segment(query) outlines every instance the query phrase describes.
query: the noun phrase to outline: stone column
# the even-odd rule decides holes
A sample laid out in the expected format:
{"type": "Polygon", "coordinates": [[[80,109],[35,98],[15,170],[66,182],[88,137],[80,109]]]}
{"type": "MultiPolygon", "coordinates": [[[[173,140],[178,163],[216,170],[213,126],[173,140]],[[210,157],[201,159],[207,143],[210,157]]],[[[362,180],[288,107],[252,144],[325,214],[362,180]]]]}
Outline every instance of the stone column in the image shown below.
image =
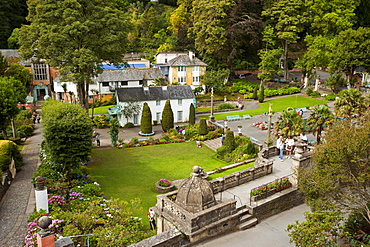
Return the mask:
{"type": "Polygon", "coordinates": [[[48,209],[48,196],[47,189],[44,185],[44,182],[37,182],[36,180],[35,198],[36,196],[36,210],[38,211],[41,209],[46,210],[47,214],[49,212],[48,209]]]}
{"type": "Polygon", "coordinates": [[[55,247],[55,244],[54,235],[48,227],[52,222],[52,221],[49,217],[45,216],[43,216],[39,219],[38,224],[41,229],[42,229],[37,235],[37,246],[40,247],[55,247]]]}

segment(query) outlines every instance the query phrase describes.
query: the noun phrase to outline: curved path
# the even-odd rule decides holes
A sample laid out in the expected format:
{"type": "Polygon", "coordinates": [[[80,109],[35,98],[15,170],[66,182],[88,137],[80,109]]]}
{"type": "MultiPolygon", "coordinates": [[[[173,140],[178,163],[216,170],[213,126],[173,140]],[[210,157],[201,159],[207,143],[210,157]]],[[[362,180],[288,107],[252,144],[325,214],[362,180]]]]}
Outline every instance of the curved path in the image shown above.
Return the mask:
{"type": "Polygon", "coordinates": [[[17,174],[7,192],[0,203],[0,247],[16,247],[23,246],[25,236],[26,236],[28,227],[27,222],[29,215],[32,214],[35,206],[34,191],[33,187],[31,183],[32,176],[36,169],[39,162],[39,154],[42,140],[41,131],[41,125],[36,123],[34,134],[26,142],[21,153],[23,156],[23,167],[17,174]]]}

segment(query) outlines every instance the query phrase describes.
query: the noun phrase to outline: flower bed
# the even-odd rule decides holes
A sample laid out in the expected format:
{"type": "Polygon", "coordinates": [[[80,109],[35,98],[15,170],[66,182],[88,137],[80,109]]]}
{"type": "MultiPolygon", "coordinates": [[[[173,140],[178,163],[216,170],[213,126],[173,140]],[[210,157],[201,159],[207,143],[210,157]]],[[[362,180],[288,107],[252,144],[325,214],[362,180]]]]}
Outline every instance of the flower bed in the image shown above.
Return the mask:
{"type": "Polygon", "coordinates": [[[263,121],[259,122],[253,123],[253,126],[261,129],[262,130],[268,129],[268,122],[266,121],[263,121]]]}
{"type": "Polygon", "coordinates": [[[278,192],[288,188],[292,186],[291,182],[290,182],[288,177],[282,177],[284,178],[277,179],[274,181],[257,187],[252,189],[250,193],[250,200],[254,202],[259,200],[264,199],[278,192]]]}
{"type": "Polygon", "coordinates": [[[155,187],[156,185],[156,191],[160,193],[167,193],[173,190],[174,190],[175,186],[169,181],[165,179],[160,179],[160,180],[156,182],[155,187]]]}

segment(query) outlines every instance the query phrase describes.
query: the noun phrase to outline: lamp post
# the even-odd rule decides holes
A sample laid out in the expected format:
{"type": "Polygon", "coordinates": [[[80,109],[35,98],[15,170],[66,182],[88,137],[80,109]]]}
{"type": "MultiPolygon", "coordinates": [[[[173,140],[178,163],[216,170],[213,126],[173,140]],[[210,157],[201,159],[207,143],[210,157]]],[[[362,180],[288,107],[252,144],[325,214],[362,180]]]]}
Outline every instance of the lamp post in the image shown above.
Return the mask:
{"type": "Polygon", "coordinates": [[[267,138],[266,142],[267,146],[268,147],[270,143],[271,129],[271,122],[273,113],[272,112],[272,105],[274,104],[270,103],[269,105],[269,109],[268,118],[269,116],[268,123],[268,131],[267,138]]]}
{"type": "Polygon", "coordinates": [[[213,90],[213,86],[211,89],[211,110],[210,121],[212,122],[216,121],[214,120],[213,111],[213,101],[214,97],[213,90]]]}

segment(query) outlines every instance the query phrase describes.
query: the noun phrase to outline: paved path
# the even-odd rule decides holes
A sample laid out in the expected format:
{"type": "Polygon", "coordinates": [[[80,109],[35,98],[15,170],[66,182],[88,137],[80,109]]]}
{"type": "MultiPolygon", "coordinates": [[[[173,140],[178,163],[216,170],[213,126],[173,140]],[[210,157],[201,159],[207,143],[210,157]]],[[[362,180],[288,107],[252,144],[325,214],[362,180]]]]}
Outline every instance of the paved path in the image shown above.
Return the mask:
{"type": "Polygon", "coordinates": [[[27,233],[27,222],[29,215],[33,212],[35,203],[34,194],[34,190],[31,181],[32,176],[36,169],[39,161],[39,155],[41,140],[41,125],[37,124],[34,134],[27,141],[22,151],[23,159],[23,167],[17,174],[7,192],[0,203],[0,247],[18,247],[23,246],[24,238],[27,233]]]}

